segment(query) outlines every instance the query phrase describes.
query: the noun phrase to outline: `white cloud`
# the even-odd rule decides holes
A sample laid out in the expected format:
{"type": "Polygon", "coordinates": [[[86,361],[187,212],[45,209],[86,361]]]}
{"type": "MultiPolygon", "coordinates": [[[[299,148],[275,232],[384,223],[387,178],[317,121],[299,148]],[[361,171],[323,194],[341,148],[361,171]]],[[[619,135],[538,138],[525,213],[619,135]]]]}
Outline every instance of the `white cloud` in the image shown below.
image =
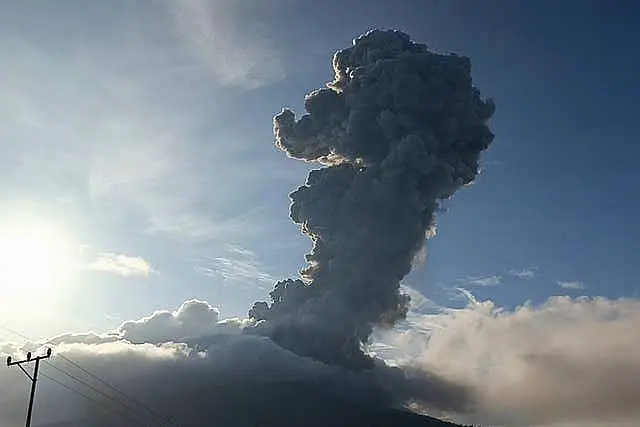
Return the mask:
{"type": "Polygon", "coordinates": [[[225,280],[241,283],[261,289],[267,289],[278,279],[266,271],[262,263],[253,251],[237,246],[228,246],[226,256],[214,257],[205,261],[203,264],[201,261],[195,270],[202,274],[213,277],[221,277],[225,280]]]}
{"type": "Polygon", "coordinates": [[[93,332],[89,332],[87,333],[66,333],[53,338],[47,341],[47,345],[55,346],[63,344],[76,344],[95,345],[115,342],[121,340],[120,336],[113,333],[101,334],[93,332]]]}
{"type": "Polygon", "coordinates": [[[559,286],[564,289],[579,290],[585,289],[585,285],[583,282],[579,281],[557,281],[558,286],[559,286]]]}
{"type": "Polygon", "coordinates": [[[417,311],[420,312],[428,312],[434,310],[434,309],[439,311],[440,307],[430,299],[425,296],[417,290],[409,286],[405,285],[401,285],[400,289],[401,293],[408,295],[411,299],[410,302],[410,306],[413,312],[417,311]]]}
{"type": "Polygon", "coordinates": [[[235,319],[227,319],[221,322],[219,310],[205,301],[193,300],[187,300],[175,311],[157,311],[151,315],[138,320],[125,322],[115,331],[121,338],[134,343],[152,343],[156,344],[173,341],[180,342],[214,334],[232,334],[239,333],[246,324],[246,321],[235,319]]]}
{"type": "Polygon", "coordinates": [[[525,268],[523,269],[513,269],[509,271],[509,275],[510,274],[520,279],[526,280],[530,280],[531,279],[535,276],[536,272],[536,270],[532,268],[525,268]]]}
{"type": "Polygon", "coordinates": [[[437,314],[410,313],[408,317],[409,327],[386,335],[382,342],[386,344],[380,352],[397,363],[422,367],[450,379],[468,384],[476,390],[478,406],[472,417],[458,417],[461,421],[495,425],[577,426],[589,425],[626,426],[640,423],[640,408],[637,404],[637,397],[640,393],[640,341],[631,339],[640,327],[640,299],[622,299],[553,297],[541,306],[526,305],[511,311],[501,309],[489,301],[478,302],[460,310],[443,309],[437,314]]]}
{"type": "Polygon", "coordinates": [[[97,271],[112,273],[127,277],[130,276],[148,276],[155,271],[154,270],[149,262],[144,259],[144,258],[136,256],[130,256],[122,254],[104,252],[98,254],[95,260],[89,264],[88,268],[97,271]]]}
{"type": "Polygon", "coordinates": [[[193,299],[184,302],[174,311],[160,310],[140,319],[123,322],[119,327],[107,333],[98,334],[93,332],[83,333],[69,333],[60,335],[47,341],[47,345],[55,346],[76,344],[81,345],[93,345],[106,344],[123,341],[135,344],[149,344],[160,345],[164,343],[177,342],[181,343],[190,342],[199,342],[211,336],[226,336],[240,334],[244,328],[252,323],[249,319],[229,318],[221,319],[219,310],[207,302],[193,299]]]}
{"type": "Polygon", "coordinates": [[[219,88],[215,83],[203,84],[195,78],[176,74],[181,52],[154,39],[140,27],[140,37],[122,45],[92,43],[90,48],[78,47],[54,53],[17,38],[0,38],[0,55],[13,58],[10,64],[0,70],[0,136],[6,143],[0,147],[0,187],[18,188],[22,193],[46,198],[52,194],[69,202],[65,208],[76,207],[87,221],[118,220],[124,217],[149,232],[162,232],[179,239],[204,239],[233,236],[254,231],[255,210],[240,216],[219,216],[215,210],[216,203],[233,201],[235,196],[224,186],[214,185],[226,171],[216,166],[236,148],[238,144],[225,144],[211,127],[216,127],[217,114],[225,105],[207,103],[207,122],[201,122],[199,112],[205,99],[212,99],[219,88]],[[85,212],[87,202],[91,203],[91,216],[85,212]]]}
{"type": "Polygon", "coordinates": [[[479,302],[472,293],[468,290],[467,289],[458,287],[456,290],[462,297],[469,307],[470,306],[475,306],[479,304],[479,302]]]}
{"type": "MultiPolygon", "coordinates": [[[[183,41],[187,52],[191,54],[205,70],[223,84],[238,85],[250,88],[254,88],[284,77],[284,70],[276,43],[270,39],[268,32],[259,24],[260,20],[247,16],[246,10],[241,13],[242,8],[235,1],[223,0],[168,0],[165,5],[177,33],[183,41]]],[[[254,4],[252,9],[260,9],[260,4],[254,4]]]]}
{"type": "Polygon", "coordinates": [[[473,276],[467,277],[463,280],[468,284],[474,286],[494,286],[499,285],[503,282],[502,276],[496,275],[492,275],[490,276],[473,276]]]}
{"type": "Polygon", "coordinates": [[[273,282],[274,278],[268,273],[261,271],[256,264],[249,261],[236,258],[217,257],[213,259],[213,269],[220,274],[226,279],[231,280],[254,280],[260,282],[273,282]]]}
{"type": "Polygon", "coordinates": [[[86,161],[88,165],[87,185],[89,194],[93,202],[109,210],[114,207],[133,217],[141,217],[148,232],[161,232],[177,238],[201,239],[236,232],[240,229],[231,218],[221,220],[215,217],[215,212],[205,212],[200,206],[204,198],[219,196],[209,193],[211,186],[209,182],[215,175],[199,173],[217,149],[215,144],[204,150],[189,136],[196,124],[183,113],[172,108],[170,99],[160,96],[153,106],[148,99],[157,98],[161,90],[142,83],[136,78],[117,75],[108,75],[103,78],[105,84],[117,88],[107,96],[112,98],[111,106],[106,103],[100,107],[106,110],[95,115],[102,119],[93,122],[90,129],[85,129],[85,134],[92,140],[91,150],[86,161]]]}

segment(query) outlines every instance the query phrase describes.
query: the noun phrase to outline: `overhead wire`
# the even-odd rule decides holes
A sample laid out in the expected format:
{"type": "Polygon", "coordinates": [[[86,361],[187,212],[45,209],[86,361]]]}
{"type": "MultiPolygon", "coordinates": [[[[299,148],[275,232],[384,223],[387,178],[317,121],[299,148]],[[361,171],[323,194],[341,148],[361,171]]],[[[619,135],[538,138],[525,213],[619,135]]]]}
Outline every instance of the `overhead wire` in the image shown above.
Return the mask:
{"type": "Polygon", "coordinates": [[[60,368],[50,362],[46,361],[46,365],[52,368],[75,381],[90,390],[98,394],[108,400],[120,406],[125,410],[130,411],[137,414],[138,416],[142,416],[140,412],[135,412],[139,410],[132,407],[125,403],[121,400],[114,397],[106,393],[94,386],[85,381],[82,380],[60,368]]]}
{"type": "Polygon", "coordinates": [[[115,414],[126,420],[134,422],[136,426],[142,426],[139,421],[120,411],[108,406],[86,394],[61,381],[46,374],[42,373],[40,375],[45,378],[63,388],[81,397],[99,407],[105,410],[115,414]]]}
{"type": "MultiPolygon", "coordinates": [[[[132,412],[138,411],[141,415],[140,409],[144,409],[147,414],[157,419],[154,421],[161,421],[164,425],[179,426],[178,422],[172,417],[165,416],[139,400],[129,395],[114,385],[110,383],[83,367],[77,362],[61,353],[56,355],[88,376],[115,392],[122,397],[128,399],[134,406],[123,404],[121,400],[106,393],[91,384],[76,377],[50,362],[47,365],[109,400],[132,412]]],[[[57,380],[46,374],[40,374],[44,377],[66,388],[71,390],[85,398],[90,399],[88,396],[57,380]]],[[[0,324],[0,328],[13,334],[29,341],[33,341],[31,338],[5,325],[0,324]]],[[[92,401],[106,408],[107,406],[98,402],[96,399],[92,401]]]]}
{"type": "Polygon", "coordinates": [[[7,325],[0,324],[0,329],[3,329],[8,332],[15,335],[25,339],[29,341],[31,341],[31,338],[13,329],[6,326],[7,325]]]}
{"type": "Polygon", "coordinates": [[[177,425],[176,420],[159,413],[148,405],[129,395],[118,388],[80,365],[63,354],[59,354],[58,356],[87,375],[115,392],[121,396],[126,398],[134,404],[143,409],[153,416],[158,418],[164,422],[173,425],[177,425]]]}

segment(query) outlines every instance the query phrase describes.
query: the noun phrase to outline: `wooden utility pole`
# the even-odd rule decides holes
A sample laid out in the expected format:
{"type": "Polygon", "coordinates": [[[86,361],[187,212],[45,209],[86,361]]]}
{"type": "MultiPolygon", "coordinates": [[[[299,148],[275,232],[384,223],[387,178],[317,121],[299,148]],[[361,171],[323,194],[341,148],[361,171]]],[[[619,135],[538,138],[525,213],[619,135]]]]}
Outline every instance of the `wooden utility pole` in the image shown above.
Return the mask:
{"type": "Polygon", "coordinates": [[[7,359],[7,366],[17,366],[31,381],[31,387],[30,396],[25,427],[30,427],[36,388],[40,360],[46,359],[51,357],[52,352],[51,348],[48,348],[45,355],[39,356],[32,358],[32,353],[28,351],[26,359],[18,361],[14,361],[10,355],[7,359]],[[33,373],[32,375],[21,365],[33,362],[35,362],[33,373]]]}

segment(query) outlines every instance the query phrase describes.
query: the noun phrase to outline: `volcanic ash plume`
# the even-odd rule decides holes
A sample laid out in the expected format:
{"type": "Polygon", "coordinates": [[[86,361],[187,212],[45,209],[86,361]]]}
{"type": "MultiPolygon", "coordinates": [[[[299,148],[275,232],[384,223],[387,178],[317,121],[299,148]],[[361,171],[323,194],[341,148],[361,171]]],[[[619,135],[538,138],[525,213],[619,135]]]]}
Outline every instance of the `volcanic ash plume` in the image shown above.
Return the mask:
{"type": "Polygon", "coordinates": [[[285,109],[273,119],[276,145],[291,157],[321,163],[324,167],[310,172],[306,183],[291,194],[290,216],[313,241],[313,250],[305,256],[308,263],[300,279],[279,281],[270,294],[271,303],[257,302],[248,314],[258,321],[256,331],[270,336],[276,343],[298,354],[352,369],[370,368],[372,362],[360,349],[375,325],[391,325],[406,315],[410,298],[399,293],[399,282],[410,271],[413,258],[423,246],[427,231],[434,227],[434,216],[440,201],[451,197],[458,188],[473,181],[477,173],[480,153],[490,145],[493,136],[486,124],[494,111],[492,100],[484,101],[472,83],[469,58],[430,52],[427,46],[413,42],[403,32],[374,30],[356,39],[352,47],[337,52],[333,59],[335,80],[305,97],[306,114],[297,121],[293,112],[285,109]]]}

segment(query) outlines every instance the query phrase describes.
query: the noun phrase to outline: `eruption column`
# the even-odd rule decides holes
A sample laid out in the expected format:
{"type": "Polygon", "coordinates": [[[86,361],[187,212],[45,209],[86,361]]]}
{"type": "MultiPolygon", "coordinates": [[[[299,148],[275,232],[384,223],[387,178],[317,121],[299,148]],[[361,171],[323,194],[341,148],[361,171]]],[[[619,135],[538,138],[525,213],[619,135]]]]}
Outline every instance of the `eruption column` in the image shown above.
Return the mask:
{"type": "Polygon", "coordinates": [[[317,162],[324,167],[310,172],[305,185],[291,193],[290,217],[313,240],[313,249],[306,257],[307,265],[300,278],[278,281],[270,295],[272,303],[256,302],[248,314],[258,321],[254,331],[268,335],[278,344],[298,354],[352,369],[371,367],[371,360],[360,350],[375,325],[392,325],[407,314],[409,298],[399,292],[400,281],[410,271],[413,257],[423,246],[427,232],[434,226],[434,216],[441,201],[450,197],[462,186],[471,183],[477,175],[479,156],[492,142],[493,136],[486,124],[496,108],[491,100],[484,101],[472,83],[470,59],[452,54],[438,54],[415,42],[402,32],[374,30],[354,40],[352,47],[337,52],[333,59],[335,80],[305,97],[306,114],[297,121],[293,112],[285,109],[273,119],[276,145],[293,158],[317,162]]]}

